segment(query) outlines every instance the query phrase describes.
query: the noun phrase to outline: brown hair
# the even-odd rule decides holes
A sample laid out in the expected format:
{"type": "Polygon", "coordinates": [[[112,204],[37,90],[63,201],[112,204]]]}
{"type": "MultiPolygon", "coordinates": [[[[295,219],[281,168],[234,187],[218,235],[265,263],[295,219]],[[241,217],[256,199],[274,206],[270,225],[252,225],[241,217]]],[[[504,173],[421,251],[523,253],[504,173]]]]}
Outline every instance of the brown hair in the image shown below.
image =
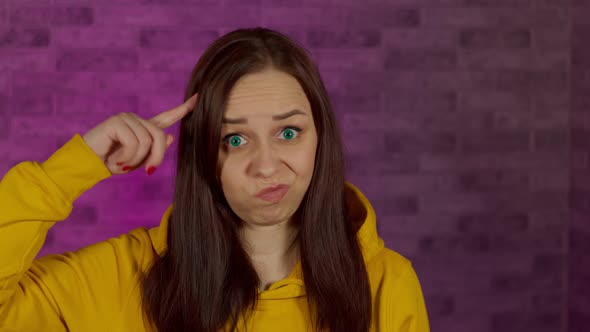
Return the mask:
{"type": "Polygon", "coordinates": [[[345,202],[344,169],[342,147],[334,113],[318,70],[302,47],[285,35],[275,31],[259,27],[232,31],[214,41],[201,57],[192,72],[190,81],[185,93],[185,100],[198,91],[198,101],[194,110],[181,120],[179,137],[173,211],[170,217],[167,239],[168,247],[161,257],[157,257],[142,279],[143,308],[149,321],[161,332],[176,331],[218,331],[231,319],[232,332],[235,328],[240,314],[245,318],[248,310],[256,307],[258,276],[238,238],[239,219],[231,209],[224,197],[216,170],[222,118],[231,88],[241,76],[271,67],[296,77],[310,103],[318,138],[314,171],[310,185],[296,213],[299,224],[300,255],[308,306],[317,330],[363,332],[369,329],[371,318],[371,297],[366,269],[356,235],[357,229],[350,220],[345,202]]]}

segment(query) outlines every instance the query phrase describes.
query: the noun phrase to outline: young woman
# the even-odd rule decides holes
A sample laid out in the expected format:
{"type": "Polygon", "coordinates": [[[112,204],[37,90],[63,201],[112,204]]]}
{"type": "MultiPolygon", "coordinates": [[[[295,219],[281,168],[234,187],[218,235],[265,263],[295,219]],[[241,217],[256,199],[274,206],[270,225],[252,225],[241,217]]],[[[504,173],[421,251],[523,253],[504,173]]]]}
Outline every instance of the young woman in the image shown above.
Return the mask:
{"type": "Polygon", "coordinates": [[[301,47],[281,33],[261,28],[235,30],[219,38],[207,49],[193,70],[183,104],[147,120],[129,112],[112,116],[83,135],[76,134],[45,162],[24,161],[11,168],[0,183],[0,331],[396,331],[427,332],[429,327],[421,286],[409,261],[386,247],[377,233],[375,213],[366,197],[344,178],[342,146],[333,111],[317,69],[301,47]],[[43,245],[48,229],[68,217],[77,198],[101,180],[142,168],[150,174],[161,162],[173,138],[163,130],[180,120],[174,200],[162,217],[160,226],[151,229],[137,228],[127,234],[72,252],[33,259],[43,245]]]}

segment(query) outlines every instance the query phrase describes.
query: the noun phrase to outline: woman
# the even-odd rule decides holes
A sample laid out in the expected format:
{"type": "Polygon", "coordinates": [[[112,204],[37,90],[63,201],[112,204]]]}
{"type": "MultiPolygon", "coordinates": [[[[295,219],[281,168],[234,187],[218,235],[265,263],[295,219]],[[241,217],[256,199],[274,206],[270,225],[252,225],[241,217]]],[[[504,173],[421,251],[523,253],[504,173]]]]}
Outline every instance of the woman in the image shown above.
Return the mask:
{"type": "Polygon", "coordinates": [[[377,234],[374,210],[364,195],[345,179],[341,143],[333,112],[319,73],[303,49],[287,37],[270,29],[238,29],[219,38],[207,49],[192,72],[182,105],[146,120],[131,112],[114,115],[82,136],[77,134],[43,163],[23,162],[10,169],[0,184],[0,238],[2,242],[0,284],[0,327],[10,330],[81,331],[297,331],[429,331],[428,321],[419,282],[409,261],[385,246],[377,234]],[[77,197],[101,180],[142,167],[150,174],[160,163],[173,137],[162,130],[180,120],[174,203],[166,210],[158,228],[137,228],[129,233],[73,252],[34,259],[50,227],[67,218],[77,197]]]}

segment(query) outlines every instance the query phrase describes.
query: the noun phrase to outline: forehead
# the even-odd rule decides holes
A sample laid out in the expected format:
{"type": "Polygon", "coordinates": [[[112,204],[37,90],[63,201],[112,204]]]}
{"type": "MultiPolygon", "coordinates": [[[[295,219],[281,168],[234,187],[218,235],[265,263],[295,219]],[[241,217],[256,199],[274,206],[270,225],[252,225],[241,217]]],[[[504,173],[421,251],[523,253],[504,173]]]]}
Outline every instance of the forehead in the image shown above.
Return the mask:
{"type": "Polygon", "coordinates": [[[251,117],[259,115],[262,116],[290,110],[289,108],[298,108],[307,113],[310,112],[309,102],[302,88],[296,79],[292,76],[286,73],[272,69],[257,73],[249,74],[242,77],[235,84],[230,93],[226,110],[225,115],[230,117],[245,116],[251,117]]]}

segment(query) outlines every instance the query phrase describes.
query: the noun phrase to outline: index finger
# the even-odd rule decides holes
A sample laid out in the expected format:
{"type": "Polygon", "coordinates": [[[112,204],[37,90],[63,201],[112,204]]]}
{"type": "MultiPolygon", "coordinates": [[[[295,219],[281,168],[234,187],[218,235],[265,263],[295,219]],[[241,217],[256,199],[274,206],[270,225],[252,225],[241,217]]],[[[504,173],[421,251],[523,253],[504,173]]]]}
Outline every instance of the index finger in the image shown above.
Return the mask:
{"type": "Polygon", "coordinates": [[[153,123],[162,129],[166,128],[172,125],[184,117],[187,113],[191,111],[196,103],[198,93],[196,93],[182,104],[176,107],[158,114],[148,120],[153,123]]]}

